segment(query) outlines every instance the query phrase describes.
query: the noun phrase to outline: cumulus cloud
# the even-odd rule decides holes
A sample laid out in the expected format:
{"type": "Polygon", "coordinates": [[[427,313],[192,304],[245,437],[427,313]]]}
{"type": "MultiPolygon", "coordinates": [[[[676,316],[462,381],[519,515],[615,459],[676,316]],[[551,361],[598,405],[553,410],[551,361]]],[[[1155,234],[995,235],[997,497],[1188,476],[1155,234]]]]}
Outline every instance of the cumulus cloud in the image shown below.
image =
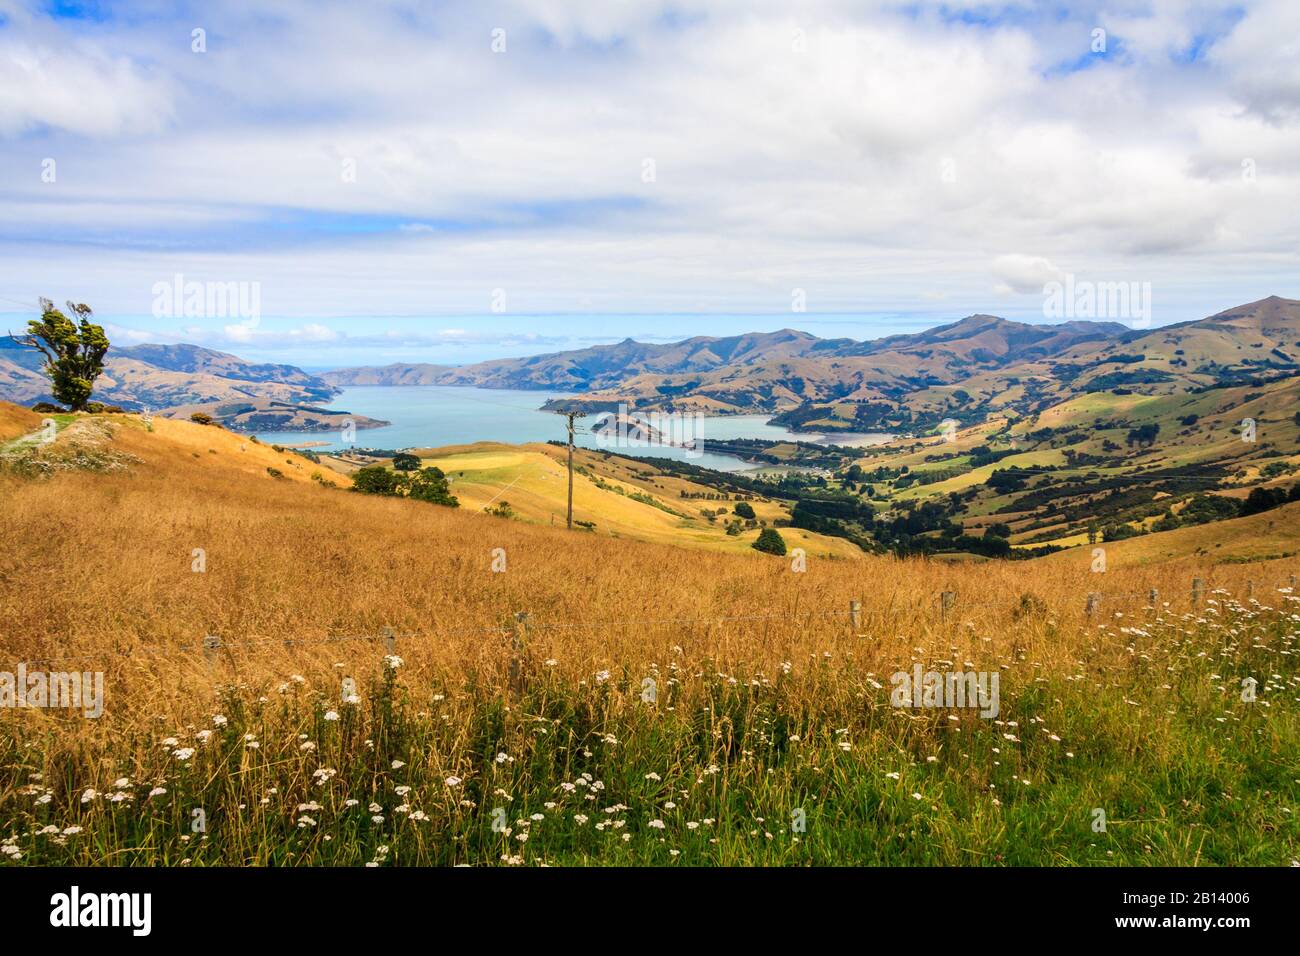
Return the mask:
{"type": "Polygon", "coordinates": [[[996,258],[992,265],[993,272],[1000,280],[994,290],[1000,294],[1023,293],[1041,293],[1045,284],[1054,280],[1063,280],[1065,273],[1054,264],[1045,258],[1015,254],[1008,254],[996,258]]]}

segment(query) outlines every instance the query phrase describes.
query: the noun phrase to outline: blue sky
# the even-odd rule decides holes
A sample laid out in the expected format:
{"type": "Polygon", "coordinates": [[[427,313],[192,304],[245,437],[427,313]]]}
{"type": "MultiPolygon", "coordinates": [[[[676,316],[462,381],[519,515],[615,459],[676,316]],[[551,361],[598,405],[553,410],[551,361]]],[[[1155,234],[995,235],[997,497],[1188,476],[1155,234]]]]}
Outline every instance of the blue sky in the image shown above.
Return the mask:
{"type": "Polygon", "coordinates": [[[1150,287],[1153,325],[1196,318],[1273,293],[1300,298],[1300,6],[1292,2],[935,3],[735,0],[652,2],[318,3],[0,1],[0,326],[20,327],[40,296],[90,302],[116,342],[191,341],[255,358],[322,366],[394,361],[464,362],[635,338],[654,341],[795,327],[820,335],[864,338],[919,329],[979,312],[1043,322],[1046,282],[1137,283],[1150,287]],[[157,287],[181,281],[256,291],[256,315],[214,308],[179,316],[159,309],[157,287]]]}

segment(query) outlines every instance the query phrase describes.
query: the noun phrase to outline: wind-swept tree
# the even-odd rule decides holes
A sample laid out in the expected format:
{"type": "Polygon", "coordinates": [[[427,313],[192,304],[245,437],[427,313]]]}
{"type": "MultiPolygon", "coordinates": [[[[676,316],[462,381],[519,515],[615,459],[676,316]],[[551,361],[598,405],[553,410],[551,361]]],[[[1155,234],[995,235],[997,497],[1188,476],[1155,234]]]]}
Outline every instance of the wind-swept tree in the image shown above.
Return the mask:
{"type": "Polygon", "coordinates": [[[28,322],[28,335],[21,341],[45,355],[43,371],[50,378],[53,397],[74,411],[84,410],[91,396],[95,379],[102,373],[104,357],[110,345],[102,327],[90,322],[93,312],[89,305],[67,302],[68,311],[77,317],[77,323],[54,307],[52,300],[41,298],[42,318],[28,322]]]}

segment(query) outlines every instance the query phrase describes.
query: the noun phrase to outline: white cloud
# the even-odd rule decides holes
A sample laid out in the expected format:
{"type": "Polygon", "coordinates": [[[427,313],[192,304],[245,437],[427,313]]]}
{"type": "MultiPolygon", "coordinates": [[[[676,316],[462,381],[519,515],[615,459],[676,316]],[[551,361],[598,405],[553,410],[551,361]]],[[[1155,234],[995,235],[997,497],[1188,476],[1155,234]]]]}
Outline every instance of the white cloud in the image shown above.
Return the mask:
{"type": "Polygon", "coordinates": [[[1000,294],[1025,293],[1042,293],[1044,285],[1050,281],[1064,279],[1064,273],[1054,264],[1045,258],[1013,254],[1007,254],[995,259],[992,266],[994,274],[1001,280],[994,288],[1000,294]]]}
{"type": "MultiPolygon", "coordinates": [[[[1296,5],[1288,0],[1250,2],[1236,20],[1228,4],[1082,4],[1066,19],[1030,17],[1031,5],[809,2],[794,12],[776,0],[624,4],[559,2],[348,6],[286,1],[272,16],[232,0],[204,4],[209,53],[191,53],[188,21],[167,15],[60,25],[21,7],[0,42],[0,173],[7,187],[0,204],[1,295],[74,294],[108,312],[147,314],[151,284],[172,274],[261,283],[265,315],[297,316],[296,341],[327,342],[336,315],[488,313],[494,288],[507,290],[509,312],[789,311],[792,288],[805,289],[809,310],[990,309],[990,267],[1000,293],[1038,292],[1054,270],[1161,280],[1161,302],[1203,313],[1270,293],[1299,294],[1300,118],[1297,113],[1296,5]],[[1090,29],[1101,24],[1122,56],[1089,62],[1090,29]],[[59,158],[58,183],[41,183],[37,161],[45,154],[59,158]],[[963,6],[995,22],[966,24],[946,15],[963,6]],[[508,52],[491,53],[492,28],[507,29],[508,52]],[[1208,46],[1196,63],[1184,55],[1196,41],[1208,46]],[[645,159],[654,159],[654,182],[642,181],[645,159]]],[[[217,333],[226,343],[295,341],[295,333],[236,324],[217,333]]],[[[475,336],[471,324],[433,335],[475,336]]]]}

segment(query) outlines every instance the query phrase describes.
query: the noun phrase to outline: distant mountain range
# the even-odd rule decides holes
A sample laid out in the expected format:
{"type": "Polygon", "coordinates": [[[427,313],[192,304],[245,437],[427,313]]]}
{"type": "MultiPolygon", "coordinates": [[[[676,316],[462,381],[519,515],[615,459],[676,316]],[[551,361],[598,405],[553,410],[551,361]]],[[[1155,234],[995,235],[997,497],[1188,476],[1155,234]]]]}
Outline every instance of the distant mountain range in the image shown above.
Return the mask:
{"type": "Polygon", "coordinates": [[[1072,321],[1054,325],[1021,323],[989,315],[975,315],[916,334],[894,335],[875,340],[823,339],[792,329],[721,338],[697,337],[666,345],[624,342],[538,356],[490,361],[462,367],[411,365],[339,369],[320,376],[332,384],[426,384],[571,391],[580,397],[557,404],[593,411],[615,409],[622,401],[637,409],[772,414],[787,426],[814,432],[922,428],[948,417],[967,422],[997,411],[1032,412],[1078,392],[1117,390],[1168,393],[1300,372],[1300,302],[1273,296],[1198,320],[1143,331],[1112,322],[1072,321]]]}
{"type": "MultiPolygon", "coordinates": [[[[887,336],[876,340],[824,339],[793,329],[718,338],[701,336],[670,344],[620,343],[529,357],[496,360],[458,367],[418,363],[344,368],[313,375],[293,366],[250,363],[229,354],[190,345],[142,345],[111,349],[94,398],[132,409],[214,409],[234,425],[284,414],[284,406],[308,406],[329,401],[345,386],[447,385],[564,391],[580,396],[564,403],[593,411],[614,409],[623,401],[638,409],[771,414],[795,429],[842,431],[916,428],[948,417],[967,422],[997,411],[1031,412],[1081,392],[1115,390],[1167,393],[1278,375],[1300,374],[1300,301],[1273,296],[1199,320],[1140,331],[1112,322],[1021,323],[989,315],[975,315],[919,333],[887,336]],[[241,409],[226,417],[221,409],[241,409]]],[[[0,338],[0,398],[25,404],[49,399],[38,353],[9,338],[0,338]]]]}

